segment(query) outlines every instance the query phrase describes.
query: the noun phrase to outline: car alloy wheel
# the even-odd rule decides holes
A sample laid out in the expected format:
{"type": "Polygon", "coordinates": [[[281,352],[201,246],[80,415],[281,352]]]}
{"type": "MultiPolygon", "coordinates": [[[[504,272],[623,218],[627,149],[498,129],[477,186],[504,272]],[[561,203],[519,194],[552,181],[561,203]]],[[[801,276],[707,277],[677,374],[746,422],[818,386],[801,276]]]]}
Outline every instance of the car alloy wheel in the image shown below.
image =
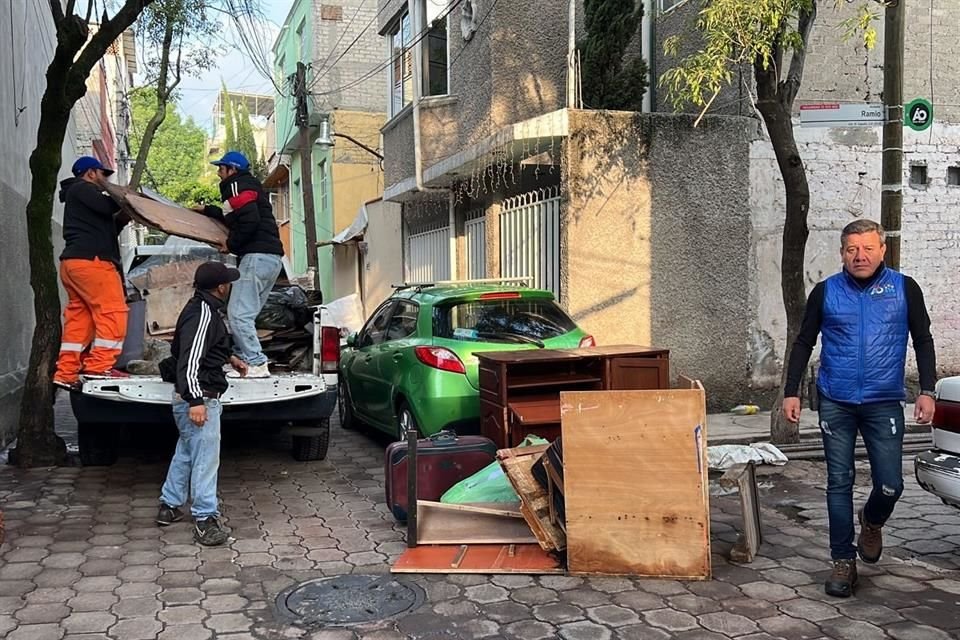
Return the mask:
{"type": "Polygon", "coordinates": [[[398,413],[398,440],[406,440],[408,430],[413,429],[417,431],[419,437],[419,429],[412,411],[406,403],[405,403],[400,406],[398,413]]]}

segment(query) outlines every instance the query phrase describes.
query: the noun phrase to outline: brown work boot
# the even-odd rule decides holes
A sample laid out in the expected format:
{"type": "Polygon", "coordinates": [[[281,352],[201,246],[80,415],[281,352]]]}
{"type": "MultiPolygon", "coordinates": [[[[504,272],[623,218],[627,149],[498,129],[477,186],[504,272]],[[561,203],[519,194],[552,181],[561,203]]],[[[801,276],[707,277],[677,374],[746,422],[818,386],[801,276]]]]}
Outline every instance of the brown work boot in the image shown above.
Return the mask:
{"type": "Polygon", "coordinates": [[[831,596],[844,598],[849,597],[853,594],[853,590],[858,581],[858,577],[856,563],[855,559],[847,560],[835,560],[833,564],[833,569],[831,574],[825,583],[825,593],[831,596]]]}
{"type": "Polygon", "coordinates": [[[865,562],[871,564],[877,563],[881,556],[883,548],[882,535],[882,525],[873,525],[865,522],[862,507],[858,512],[858,518],[861,528],[857,543],[858,556],[865,562]]]}

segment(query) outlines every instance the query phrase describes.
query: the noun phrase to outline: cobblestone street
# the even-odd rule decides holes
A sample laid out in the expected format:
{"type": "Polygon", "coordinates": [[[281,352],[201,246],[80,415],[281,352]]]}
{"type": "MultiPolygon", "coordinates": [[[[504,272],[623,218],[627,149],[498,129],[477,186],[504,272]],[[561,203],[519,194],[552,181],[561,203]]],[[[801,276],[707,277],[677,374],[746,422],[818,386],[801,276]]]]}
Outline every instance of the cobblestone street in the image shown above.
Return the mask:
{"type": "Polygon", "coordinates": [[[735,537],[740,505],[736,496],[711,498],[715,580],[705,582],[612,578],[449,575],[405,577],[426,591],[425,604],[402,617],[348,628],[303,629],[283,621],[272,609],[275,596],[289,585],[312,578],[349,574],[385,574],[404,547],[404,533],[383,505],[383,441],[363,433],[345,432],[335,425],[327,462],[294,463],[283,440],[246,432],[225,439],[221,476],[222,508],[235,538],[223,548],[201,548],[192,541],[192,526],[184,522],[161,530],[153,522],[167,459],[149,437],[138,437],[111,468],[0,469],[0,499],[7,524],[7,541],[0,551],[0,636],[15,640],[102,638],[129,640],[157,638],[178,640],[303,638],[330,639],[451,638],[713,640],[729,638],[946,640],[960,635],[960,514],[918,489],[906,460],[907,490],[887,531],[887,551],[879,566],[861,565],[861,582],[855,598],[835,601],[821,592],[828,562],[822,463],[795,462],[761,476],[765,541],[759,557],[750,565],[735,566],[724,560],[735,537]]]}

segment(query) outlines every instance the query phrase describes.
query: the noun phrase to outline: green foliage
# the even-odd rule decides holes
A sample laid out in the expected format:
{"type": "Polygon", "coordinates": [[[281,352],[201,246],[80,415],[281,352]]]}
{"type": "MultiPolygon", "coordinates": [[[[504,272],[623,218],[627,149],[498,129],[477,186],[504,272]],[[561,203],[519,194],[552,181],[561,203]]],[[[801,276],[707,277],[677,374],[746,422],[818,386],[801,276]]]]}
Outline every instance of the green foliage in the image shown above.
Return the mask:
{"type": "Polygon", "coordinates": [[[237,139],[235,131],[235,116],[232,101],[230,98],[224,81],[222,81],[222,92],[221,97],[225,131],[225,150],[231,150],[236,149],[237,139]]]}
{"type": "Polygon", "coordinates": [[[632,0],[584,0],[584,6],[587,37],[578,44],[581,54],[583,100],[586,106],[599,109],[640,110],[647,87],[647,64],[639,54],[628,56],[627,51],[632,40],[637,39],[643,16],[643,5],[632,0]]]}
{"type": "MultiPolygon", "coordinates": [[[[703,42],[700,50],[681,58],[681,51],[687,42],[680,36],[672,36],[664,42],[666,55],[681,59],[679,63],[661,76],[658,84],[665,88],[674,107],[679,110],[687,103],[706,108],[723,88],[731,83],[735,69],[743,65],[750,65],[763,70],[779,64],[775,71],[780,78],[786,74],[782,60],[787,53],[803,54],[808,35],[799,30],[800,16],[816,10],[816,0],[699,0],[702,6],[696,25],[703,42]]],[[[862,35],[865,46],[870,49],[876,42],[876,31],[872,24],[878,13],[865,1],[856,17],[845,21],[842,26],[847,36],[862,35]]],[[[844,0],[831,0],[835,6],[845,4],[844,0]]]]}
{"type": "MultiPolygon", "coordinates": [[[[181,204],[191,206],[203,199],[207,202],[218,202],[219,194],[215,183],[202,179],[207,133],[190,118],[183,120],[172,102],[167,104],[165,119],[158,129],[150,150],[148,170],[145,182],[163,195],[181,204]]],[[[138,153],[144,129],[156,109],[156,90],[152,86],[134,90],[131,94],[132,122],[131,150],[134,154],[138,153]]]]}

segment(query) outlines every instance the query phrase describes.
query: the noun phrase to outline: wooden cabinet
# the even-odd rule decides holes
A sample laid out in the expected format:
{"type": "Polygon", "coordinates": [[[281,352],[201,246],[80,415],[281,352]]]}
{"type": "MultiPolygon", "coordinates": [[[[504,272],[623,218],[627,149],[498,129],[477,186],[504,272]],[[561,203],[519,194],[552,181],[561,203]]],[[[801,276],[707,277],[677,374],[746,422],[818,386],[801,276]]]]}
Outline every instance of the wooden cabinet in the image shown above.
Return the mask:
{"type": "Polygon", "coordinates": [[[561,405],[560,391],[669,389],[669,354],[668,350],[631,346],[612,346],[565,350],[532,350],[478,353],[480,390],[481,433],[495,442],[499,448],[517,447],[528,434],[535,434],[551,441],[560,436],[561,405]]]}

